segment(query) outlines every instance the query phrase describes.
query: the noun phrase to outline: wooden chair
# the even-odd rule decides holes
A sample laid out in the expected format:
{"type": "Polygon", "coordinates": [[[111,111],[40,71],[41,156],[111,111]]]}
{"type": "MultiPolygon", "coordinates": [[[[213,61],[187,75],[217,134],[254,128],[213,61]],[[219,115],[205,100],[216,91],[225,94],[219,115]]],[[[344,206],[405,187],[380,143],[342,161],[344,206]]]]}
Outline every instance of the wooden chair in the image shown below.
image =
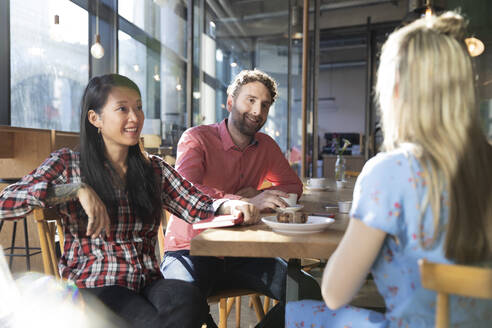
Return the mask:
{"type": "MultiPolygon", "coordinates": [[[[60,275],[58,269],[58,258],[55,247],[55,233],[57,228],[59,232],[60,244],[61,253],[62,252],[64,243],[62,230],[61,219],[57,211],[51,208],[35,208],[28,216],[33,217],[37,224],[40,242],[41,251],[45,274],[54,276],[60,279],[60,275]]],[[[210,297],[206,300],[210,303],[219,303],[219,328],[227,328],[227,319],[235,302],[236,305],[236,327],[240,327],[240,318],[241,296],[251,295],[256,314],[258,321],[261,321],[265,315],[259,295],[254,291],[245,289],[224,290],[210,297]]],[[[159,247],[160,253],[162,258],[164,251],[164,246],[163,223],[161,222],[158,235],[159,247]]],[[[169,215],[166,211],[165,224],[169,215]]]]}
{"type": "Polygon", "coordinates": [[[346,170],[345,173],[345,175],[351,177],[356,177],[354,178],[359,177],[357,176],[361,173],[358,171],[352,171],[346,170]]]}
{"type": "Polygon", "coordinates": [[[63,235],[63,231],[61,223],[61,219],[57,211],[53,208],[36,208],[27,216],[33,217],[37,224],[44,270],[45,274],[54,276],[60,279],[60,275],[58,269],[58,258],[55,247],[55,234],[57,228],[59,233],[58,232],[60,247],[60,251],[63,252],[64,239],[63,235]]]}
{"type": "MultiPolygon", "coordinates": [[[[29,231],[27,221],[25,216],[20,217],[10,218],[5,218],[0,221],[0,234],[2,231],[5,222],[13,223],[12,230],[10,247],[4,247],[4,255],[9,258],[9,267],[12,272],[14,257],[24,257],[26,261],[26,267],[27,271],[31,271],[31,263],[30,259],[31,257],[41,253],[40,247],[34,247],[30,246],[29,241],[29,231]],[[24,245],[20,246],[16,243],[17,235],[17,225],[19,222],[22,225],[24,230],[24,245]]],[[[21,178],[0,178],[0,192],[9,185],[17,182],[21,178]]]]}
{"type": "Polygon", "coordinates": [[[449,294],[455,294],[468,297],[487,299],[492,299],[492,269],[481,268],[469,266],[441,264],[429,262],[424,259],[418,261],[420,270],[421,282],[423,287],[437,292],[436,315],[435,328],[445,328],[449,327],[449,294]]]}
{"type": "MultiPolygon", "coordinates": [[[[235,317],[236,327],[240,328],[241,300],[241,296],[251,296],[250,301],[254,307],[256,316],[259,322],[265,317],[265,313],[269,308],[263,309],[260,297],[255,291],[247,289],[230,289],[219,292],[207,298],[208,303],[219,303],[219,328],[227,328],[227,319],[231,311],[234,304],[235,304],[236,318],[235,317]]],[[[161,262],[164,255],[164,235],[165,227],[170,216],[169,212],[165,211],[158,234],[158,238],[161,262]]]]}

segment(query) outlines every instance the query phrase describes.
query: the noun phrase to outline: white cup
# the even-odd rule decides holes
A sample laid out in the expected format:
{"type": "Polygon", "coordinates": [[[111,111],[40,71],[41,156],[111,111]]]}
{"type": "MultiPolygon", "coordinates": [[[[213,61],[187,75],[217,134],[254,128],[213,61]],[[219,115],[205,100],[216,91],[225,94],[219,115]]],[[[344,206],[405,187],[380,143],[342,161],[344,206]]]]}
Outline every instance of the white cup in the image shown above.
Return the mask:
{"type": "Polygon", "coordinates": [[[349,213],[351,207],[352,201],[340,201],[342,202],[338,202],[338,206],[340,214],[341,213],[349,213]]]}
{"type": "Polygon", "coordinates": [[[320,189],[325,187],[325,178],[309,178],[307,181],[307,186],[311,188],[315,188],[320,189]]]}
{"type": "Polygon", "coordinates": [[[295,193],[290,193],[289,192],[288,197],[281,197],[281,199],[282,199],[287,203],[289,207],[292,207],[296,205],[297,203],[297,194],[295,193]]]}
{"type": "Polygon", "coordinates": [[[336,183],[337,189],[341,189],[344,188],[345,184],[345,181],[337,180],[336,183]]]}

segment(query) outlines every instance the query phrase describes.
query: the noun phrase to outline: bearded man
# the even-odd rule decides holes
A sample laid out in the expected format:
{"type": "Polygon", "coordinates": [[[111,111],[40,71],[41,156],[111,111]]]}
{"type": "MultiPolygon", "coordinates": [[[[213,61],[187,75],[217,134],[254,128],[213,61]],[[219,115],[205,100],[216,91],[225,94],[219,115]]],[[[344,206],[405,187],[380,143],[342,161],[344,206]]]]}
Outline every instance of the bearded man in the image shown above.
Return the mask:
{"type": "MultiPolygon", "coordinates": [[[[266,122],[270,108],[277,97],[277,85],[273,78],[257,69],[241,71],[227,89],[228,96],[227,101],[228,118],[219,123],[193,127],[184,132],[178,144],[176,166],[177,171],[200,190],[214,198],[242,199],[253,204],[263,212],[287,205],[280,197],[288,197],[288,193],[295,193],[300,197],[302,193],[302,183],[273,139],[264,133],[258,132],[266,122]],[[267,189],[259,190],[265,180],[272,185],[267,189]]],[[[251,289],[280,301],[257,327],[284,327],[285,292],[287,269],[287,263],[280,258],[210,257],[189,255],[191,239],[201,232],[183,221],[171,216],[167,226],[165,240],[165,254],[161,267],[161,272],[166,279],[176,279],[191,282],[199,287],[205,298],[220,290],[244,288],[251,289]]],[[[305,272],[298,279],[311,298],[321,299],[319,286],[313,278],[305,272]]]]}

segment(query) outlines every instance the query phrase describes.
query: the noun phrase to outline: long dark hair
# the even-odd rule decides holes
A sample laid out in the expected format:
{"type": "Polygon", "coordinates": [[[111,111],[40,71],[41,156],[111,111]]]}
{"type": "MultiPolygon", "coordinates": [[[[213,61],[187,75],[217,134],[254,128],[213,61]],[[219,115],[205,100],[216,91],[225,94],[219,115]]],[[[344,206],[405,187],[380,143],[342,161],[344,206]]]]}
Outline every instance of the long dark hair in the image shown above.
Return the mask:
{"type": "MultiPolygon", "coordinates": [[[[88,115],[88,110],[94,110],[97,114],[101,114],[101,110],[106,103],[109,94],[113,87],[125,87],[136,91],[140,96],[140,91],[137,85],[127,77],[115,73],[92,78],[88,84],[83,94],[81,107],[80,148],[80,167],[82,180],[94,189],[106,206],[112,222],[116,221],[118,210],[118,202],[116,198],[114,179],[116,172],[105,155],[105,146],[102,136],[94,125],[89,122],[88,115]]],[[[126,190],[133,214],[143,222],[149,224],[158,222],[161,214],[161,188],[156,175],[150,163],[143,154],[139,144],[129,147],[127,160],[126,185],[126,190]]]]}

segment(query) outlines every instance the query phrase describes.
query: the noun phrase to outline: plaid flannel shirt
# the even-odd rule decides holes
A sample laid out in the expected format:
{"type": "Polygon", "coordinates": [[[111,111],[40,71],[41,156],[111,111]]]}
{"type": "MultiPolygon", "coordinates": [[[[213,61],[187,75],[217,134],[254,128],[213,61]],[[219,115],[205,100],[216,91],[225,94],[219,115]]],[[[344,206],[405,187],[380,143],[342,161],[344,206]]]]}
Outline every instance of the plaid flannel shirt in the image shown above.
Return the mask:
{"type": "MultiPolygon", "coordinates": [[[[162,277],[155,253],[155,247],[159,224],[144,224],[134,216],[125,191],[115,187],[118,204],[118,218],[112,218],[110,237],[91,238],[86,236],[87,217],[79,201],[75,199],[55,206],[62,218],[65,241],[63,254],[59,263],[61,277],[75,282],[78,287],[86,288],[119,285],[138,291],[150,282],[162,277]]],[[[65,148],[55,152],[36,169],[17,183],[9,186],[0,195],[0,218],[23,216],[31,211],[33,207],[44,207],[48,188],[53,185],[81,182],[80,169],[80,154],[65,148]]],[[[161,178],[163,207],[187,222],[191,223],[211,217],[224,200],[215,200],[197,190],[191,183],[185,180],[171,167],[160,158],[151,155],[150,160],[157,176],[161,178]]]]}

